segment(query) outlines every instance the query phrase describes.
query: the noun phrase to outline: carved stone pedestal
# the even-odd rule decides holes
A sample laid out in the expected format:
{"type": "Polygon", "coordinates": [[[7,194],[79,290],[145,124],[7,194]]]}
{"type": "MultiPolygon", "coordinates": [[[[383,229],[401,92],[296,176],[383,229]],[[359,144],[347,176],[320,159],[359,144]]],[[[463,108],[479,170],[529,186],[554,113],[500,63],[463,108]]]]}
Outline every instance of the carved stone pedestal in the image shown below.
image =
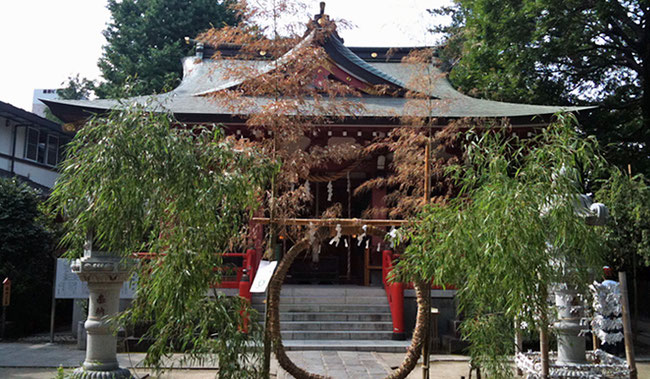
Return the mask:
{"type": "Polygon", "coordinates": [[[554,325],[558,342],[558,347],[557,364],[561,365],[586,364],[586,338],[580,333],[583,328],[581,322],[584,315],[584,307],[582,302],[579,297],[578,291],[569,288],[565,285],[559,285],[554,288],[555,301],[558,312],[558,320],[554,325]]]}
{"type": "MultiPolygon", "coordinates": [[[[558,321],[553,325],[556,332],[558,349],[556,364],[565,366],[576,365],[583,365],[587,363],[586,352],[586,340],[580,331],[584,328],[581,323],[584,316],[584,305],[575,286],[565,283],[561,283],[553,286],[556,307],[558,312],[558,321]]],[[[575,205],[575,212],[576,216],[584,218],[586,224],[594,226],[607,224],[608,210],[606,206],[600,203],[593,203],[589,195],[577,195],[575,205]]],[[[569,267],[564,270],[571,270],[569,267]]]]}
{"type": "Polygon", "coordinates": [[[128,369],[119,367],[116,355],[117,340],[110,327],[109,318],[115,315],[119,310],[119,296],[122,285],[129,277],[129,268],[126,262],[119,258],[103,252],[93,251],[91,246],[84,252],[84,257],[73,263],[72,271],[78,275],[82,281],[87,281],[89,290],[89,298],[88,317],[85,323],[87,334],[86,358],[82,366],[74,371],[73,378],[133,378],[128,369]]]}

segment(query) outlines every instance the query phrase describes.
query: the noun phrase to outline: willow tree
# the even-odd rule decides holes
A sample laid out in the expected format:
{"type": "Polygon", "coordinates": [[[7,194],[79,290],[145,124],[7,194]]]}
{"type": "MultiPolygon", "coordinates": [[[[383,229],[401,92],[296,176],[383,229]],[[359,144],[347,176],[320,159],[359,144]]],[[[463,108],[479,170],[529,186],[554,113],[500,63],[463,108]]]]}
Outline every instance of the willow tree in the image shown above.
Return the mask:
{"type": "Polygon", "coordinates": [[[576,134],[572,116],[560,115],[557,121],[534,137],[525,140],[514,137],[506,130],[492,130],[468,134],[462,162],[451,169],[461,190],[459,196],[444,203],[433,204],[421,213],[419,222],[412,231],[410,243],[398,267],[403,277],[430,277],[440,286],[454,284],[458,290],[457,300],[464,319],[461,326],[462,335],[470,342],[469,350],[475,363],[496,377],[508,377],[512,375],[509,357],[516,351],[513,341],[515,320],[526,330],[547,332],[553,317],[547,302],[547,288],[553,283],[572,283],[585,286],[591,268],[599,266],[603,245],[598,233],[576,214],[577,195],[585,193],[585,181],[604,165],[593,138],[582,138],[576,134]]]}
{"type": "Polygon", "coordinates": [[[65,216],[63,242],[68,248],[67,257],[78,257],[88,236],[92,236],[94,247],[127,258],[144,251],[153,253],[151,260],[138,266],[138,287],[133,305],[119,318],[127,324],[144,324],[148,328],[143,337],[152,337],[153,343],[147,352],[145,363],[159,368],[162,359],[174,352],[185,352],[188,359],[205,360],[215,356],[219,365],[219,376],[225,378],[249,378],[258,376],[259,328],[256,322],[248,323],[248,333],[244,332],[242,310],[245,301],[238,297],[227,297],[210,290],[221,278],[222,254],[239,245],[242,226],[249,212],[256,207],[258,194],[275,168],[254,149],[240,141],[225,137],[219,128],[180,124],[167,114],[146,112],[143,107],[134,107],[92,119],[77,134],[68,146],[67,157],[61,165],[61,174],[50,200],[54,210],[65,216]]]}
{"type": "Polygon", "coordinates": [[[632,176],[630,171],[626,174],[616,169],[611,176],[596,193],[598,200],[608,205],[610,210],[611,220],[606,226],[603,231],[607,241],[608,253],[608,264],[618,271],[632,272],[632,300],[634,311],[634,320],[638,320],[639,296],[637,278],[637,272],[640,266],[650,267],[650,185],[648,180],[642,173],[632,176]]]}

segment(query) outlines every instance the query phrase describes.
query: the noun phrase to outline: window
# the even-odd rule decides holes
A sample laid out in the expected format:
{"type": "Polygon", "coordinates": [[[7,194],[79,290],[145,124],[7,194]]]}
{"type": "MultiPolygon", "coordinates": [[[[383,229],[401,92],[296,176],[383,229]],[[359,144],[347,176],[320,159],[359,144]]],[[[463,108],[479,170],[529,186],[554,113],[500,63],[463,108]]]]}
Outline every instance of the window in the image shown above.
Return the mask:
{"type": "Polygon", "coordinates": [[[24,155],[26,159],[52,166],[55,166],[59,160],[59,138],[55,135],[48,134],[33,128],[28,128],[27,131],[24,155]]]}
{"type": "Polygon", "coordinates": [[[37,148],[37,161],[40,163],[44,163],[46,150],[47,134],[45,133],[39,133],[38,143],[37,148]]]}
{"type": "Polygon", "coordinates": [[[39,131],[36,129],[28,128],[27,131],[26,145],[25,154],[26,159],[37,161],[37,153],[39,137],[39,131]]]}
{"type": "Polygon", "coordinates": [[[58,160],[58,153],[59,141],[58,137],[52,135],[48,135],[47,144],[47,150],[46,163],[53,166],[57,164],[58,160]]]}

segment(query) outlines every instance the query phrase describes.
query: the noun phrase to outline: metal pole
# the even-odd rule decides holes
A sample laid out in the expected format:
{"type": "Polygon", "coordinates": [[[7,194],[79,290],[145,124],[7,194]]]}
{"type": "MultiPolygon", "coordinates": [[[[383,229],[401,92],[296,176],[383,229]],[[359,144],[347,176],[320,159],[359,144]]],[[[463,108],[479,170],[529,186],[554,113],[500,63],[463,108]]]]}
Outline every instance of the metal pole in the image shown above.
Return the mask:
{"type": "Polygon", "coordinates": [[[56,308],[56,286],[57,266],[58,262],[56,257],[54,257],[54,266],[52,286],[52,293],[50,323],[50,343],[53,344],[54,342],[55,314],[56,308]]]}
{"type": "Polygon", "coordinates": [[[266,291],[265,314],[264,326],[263,345],[264,350],[263,361],[263,375],[262,373],[264,379],[270,378],[270,369],[271,351],[271,347],[272,339],[269,327],[270,327],[270,314],[268,306],[270,295],[269,297],[270,291],[268,287],[266,291]]]}
{"type": "MultiPolygon", "coordinates": [[[[639,309],[638,302],[637,269],[637,254],[632,254],[633,272],[633,296],[634,314],[633,318],[632,329],[634,332],[638,331],[638,320],[639,322],[638,307],[639,309]]],[[[628,167],[628,175],[631,180],[632,177],[632,171],[631,164],[628,164],[627,169],[628,167]]],[[[635,339],[636,337],[636,333],[633,333],[635,339]]]]}
{"type": "MultiPolygon", "coordinates": [[[[549,332],[548,309],[542,309],[540,317],[540,347],[541,369],[541,379],[548,379],[550,373],[549,350],[549,332]]],[[[542,299],[546,299],[548,296],[547,288],[543,285],[540,290],[542,299]]]]}
{"type": "Polygon", "coordinates": [[[629,306],[626,273],[624,272],[619,272],[619,281],[621,296],[622,316],[623,320],[624,338],[626,357],[630,372],[630,379],[637,379],[637,372],[635,360],[632,332],[631,328],[629,306]]]}
{"type": "Polygon", "coordinates": [[[427,309],[427,315],[425,321],[425,333],[423,345],[422,350],[423,359],[422,374],[423,379],[430,379],[430,344],[431,340],[430,336],[431,316],[431,300],[430,302],[431,294],[430,283],[426,282],[427,287],[424,291],[426,298],[425,302],[427,309]]]}
{"type": "MultiPolygon", "coordinates": [[[[351,202],[352,200],[351,195],[351,191],[350,174],[348,171],[347,176],[347,180],[346,184],[347,192],[347,217],[351,219],[351,202]]],[[[349,283],[351,276],[351,260],[352,240],[350,237],[350,242],[347,248],[347,267],[346,278],[349,283]]]]}
{"type": "MultiPolygon", "coordinates": [[[[425,280],[426,287],[424,291],[425,297],[425,303],[427,308],[426,313],[427,315],[425,321],[425,333],[422,351],[423,356],[422,377],[424,379],[430,379],[430,372],[429,365],[430,367],[431,321],[431,284],[430,280],[425,280]]],[[[427,142],[425,146],[424,195],[424,203],[425,205],[429,204],[431,183],[430,180],[430,141],[427,137],[427,142]]]]}

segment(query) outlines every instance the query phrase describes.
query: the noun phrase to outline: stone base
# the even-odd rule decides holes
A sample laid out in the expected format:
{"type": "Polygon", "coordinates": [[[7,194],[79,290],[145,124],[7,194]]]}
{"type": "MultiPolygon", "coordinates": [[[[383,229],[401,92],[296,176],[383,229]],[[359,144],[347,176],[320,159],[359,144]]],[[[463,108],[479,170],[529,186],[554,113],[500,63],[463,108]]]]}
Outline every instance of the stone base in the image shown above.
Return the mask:
{"type": "Polygon", "coordinates": [[[114,370],[108,371],[95,371],[87,370],[83,368],[78,368],[72,373],[72,378],[79,379],[132,379],[134,378],[129,370],[124,368],[118,368],[114,370]]]}
{"type": "MultiPolygon", "coordinates": [[[[587,363],[583,364],[572,364],[566,365],[558,364],[557,359],[557,353],[549,352],[549,379],[582,378],[630,379],[630,370],[625,360],[600,350],[586,352],[587,363]]],[[[542,372],[541,354],[538,352],[528,352],[526,353],[517,353],[515,360],[516,367],[521,370],[527,379],[543,379],[541,372],[542,372]]]]}

